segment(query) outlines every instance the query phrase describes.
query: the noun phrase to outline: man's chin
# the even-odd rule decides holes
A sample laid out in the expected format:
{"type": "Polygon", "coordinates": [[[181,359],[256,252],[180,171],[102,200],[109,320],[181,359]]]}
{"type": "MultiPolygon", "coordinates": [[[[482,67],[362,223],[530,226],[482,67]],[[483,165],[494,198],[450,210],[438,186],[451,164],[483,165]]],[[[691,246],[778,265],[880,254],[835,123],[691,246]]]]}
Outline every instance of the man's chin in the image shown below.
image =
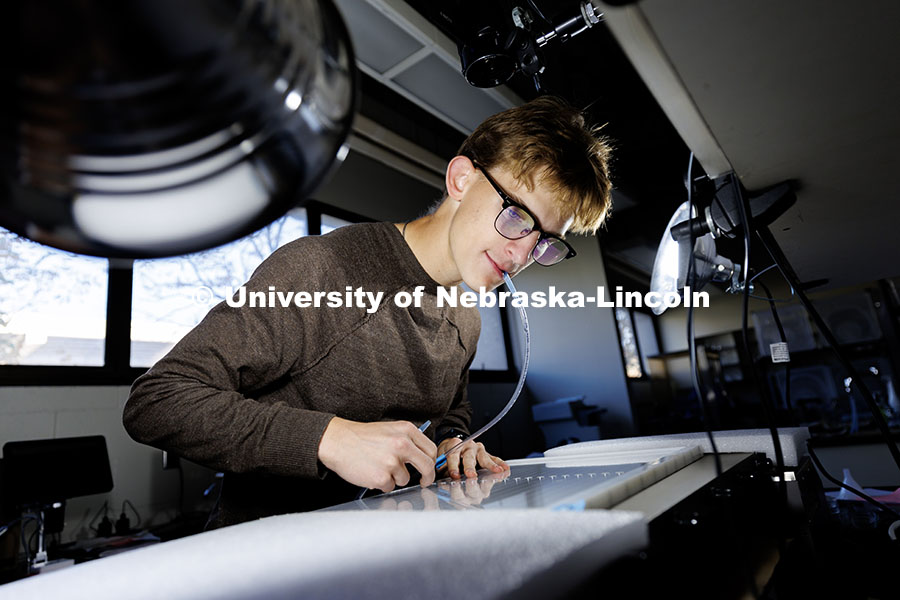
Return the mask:
{"type": "Polygon", "coordinates": [[[467,281],[463,282],[472,290],[477,293],[483,288],[486,292],[491,291],[499,287],[503,282],[502,280],[493,282],[489,281],[480,281],[474,284],[467,281]]]}

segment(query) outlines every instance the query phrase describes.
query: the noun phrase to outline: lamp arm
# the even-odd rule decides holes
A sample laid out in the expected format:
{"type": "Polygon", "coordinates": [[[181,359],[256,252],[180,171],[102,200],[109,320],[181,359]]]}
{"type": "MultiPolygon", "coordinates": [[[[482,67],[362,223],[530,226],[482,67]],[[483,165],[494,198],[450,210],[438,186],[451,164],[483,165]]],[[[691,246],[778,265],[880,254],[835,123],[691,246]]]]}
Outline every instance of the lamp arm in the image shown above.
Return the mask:
{"type": "MultiPolygon", "coordinates": [[[[690,219],[671,228],[671,235],[677,242],[689,239],[692,229],[695,238],[712,232],[713,237],[734,237],[741,232],[741,223],[739,203],[740,191],[729,180],[717,187],[709,206],[705,209],[703,215],[690,219]]],[[[750,209],[753,221],[761,226],[768,226],[796,202],[796,182],[785,181],[749,197],[750,209]]]]}

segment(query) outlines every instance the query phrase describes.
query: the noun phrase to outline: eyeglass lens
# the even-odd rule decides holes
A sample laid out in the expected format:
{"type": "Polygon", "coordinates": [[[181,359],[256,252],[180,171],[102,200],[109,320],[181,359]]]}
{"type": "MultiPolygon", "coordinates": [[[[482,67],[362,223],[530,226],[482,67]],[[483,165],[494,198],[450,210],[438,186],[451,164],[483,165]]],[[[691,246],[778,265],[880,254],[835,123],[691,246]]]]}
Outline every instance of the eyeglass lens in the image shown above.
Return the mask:
{"type": "Polygon", "coordinates": [[[559,240],[552,238],[546,238],[539,241],[533,251],[533,256],[536,262],[543,265],[553,265],[565,259],[569,252],[565,244],[559,240]]]}
{"type": "MultiPolygon", "coordinates": [[[[528,213],[515,206],[508,206],[497,217],[495,225],[499,233],[509,239],[520,239],[530,234],[534,227],[534,220],[528,213]]],[[[568,255],[568,248],[560,240],[553,238],[544,238],[537,243],[532,253],[534,260],[540,264],[549,266],[558,263],[568,255]]]]}
{"type": "Polygon", "coordinates": [[[515,206],[507,206],[498,216],[495,223],[498,230],[503,236],[509,239],[520,239],[530,234],[533,230],[535,224],[533,218],[526,212],[515,206]]]}

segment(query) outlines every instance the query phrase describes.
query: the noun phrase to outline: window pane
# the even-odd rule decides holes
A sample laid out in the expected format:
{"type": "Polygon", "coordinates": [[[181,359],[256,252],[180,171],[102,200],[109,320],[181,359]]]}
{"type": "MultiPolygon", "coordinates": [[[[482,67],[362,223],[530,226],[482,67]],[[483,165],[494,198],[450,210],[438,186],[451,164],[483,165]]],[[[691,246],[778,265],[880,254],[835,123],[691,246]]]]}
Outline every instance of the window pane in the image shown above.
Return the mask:
{"type": "MultiPolygon", "coordinates": [[[[475,370],[491,370],[506,371],[509,367],[501,319],[502,315],[499,306],[485,307],[477,306],[481,316],[481,332],[475,356],[470,369],[475,370]]],[[[493,291],[488,293],[496,296],[493,291]]],[[[467,286],[463,289],[469,290],[467,286]]]]}
{"type": "Polygon", "coordinates": [[[341,227],[352,224],[350,221],[331,216],[326,214],[321,214],[321,225],[320,230],[322,235],[341,227]]]}
{"type": "Polygon", "coordinates": [[[640,353],[642,366],[645,373],[650,373],[647,357],[659,354],[658,344],[652,316],[646,313],[633,310],[632,315],[636,332],[640,353]]]}
{"type": "Polygon", "coordinates": [[[623,355],[625,362],[626,377],[631,378],[640,378],[643,374],[641,366],[640,358],[638,354],[636,341],[630,313],[627,309],[617,307],[615,310],[615,315],[618,327],[623,355]]]}
{"type": "Polygon", "coordinates": [[[198,253],[164,259],[138,260],[134,261],[133,300],[131,330],[131,367],[150,367],[204,317],[211,307],[223,300],[227,292],[244,284],[260,263],[282,245],[308,234],[306,211],[298,208],[261,230],[229,244],[198,253]]]}
{"type": "Polygon", "coordinates": [[[27,240],[0,228],[0,364],[13,365],[78,366],[102,366],[104,361],[108,275],[108,260],[101,258],[82,256],[61,251],[27,240]]]}

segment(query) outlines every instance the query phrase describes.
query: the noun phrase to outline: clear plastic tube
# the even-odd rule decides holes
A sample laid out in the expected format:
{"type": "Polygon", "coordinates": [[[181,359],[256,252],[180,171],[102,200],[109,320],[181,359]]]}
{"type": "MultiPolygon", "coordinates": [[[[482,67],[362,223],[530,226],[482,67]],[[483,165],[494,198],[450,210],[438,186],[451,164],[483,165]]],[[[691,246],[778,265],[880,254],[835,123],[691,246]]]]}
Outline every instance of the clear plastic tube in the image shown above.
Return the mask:
{"type": "MultiPolygon", "coordinates": [[[[503,418],[513,406],[517,400],[524,386],[528,368],[530,355],[530,334],[527,316],[524,308],[520,306],[519,310],[524,332],[525,346],[523,363],[517,386],[509,401],[499,414],[488,423],[474,433],[465,438],[444,454],[438,457],[436,464],[437,469],[441,469],[446,461],[446,456],[452,452],[461,445],[469,441],[474,440],[487,431],[503,418]]],[[[503,274],[505,283],[508,289],[512,294],[516,294],[516,290],[509,275],[504,272],[503,274]]]]}

